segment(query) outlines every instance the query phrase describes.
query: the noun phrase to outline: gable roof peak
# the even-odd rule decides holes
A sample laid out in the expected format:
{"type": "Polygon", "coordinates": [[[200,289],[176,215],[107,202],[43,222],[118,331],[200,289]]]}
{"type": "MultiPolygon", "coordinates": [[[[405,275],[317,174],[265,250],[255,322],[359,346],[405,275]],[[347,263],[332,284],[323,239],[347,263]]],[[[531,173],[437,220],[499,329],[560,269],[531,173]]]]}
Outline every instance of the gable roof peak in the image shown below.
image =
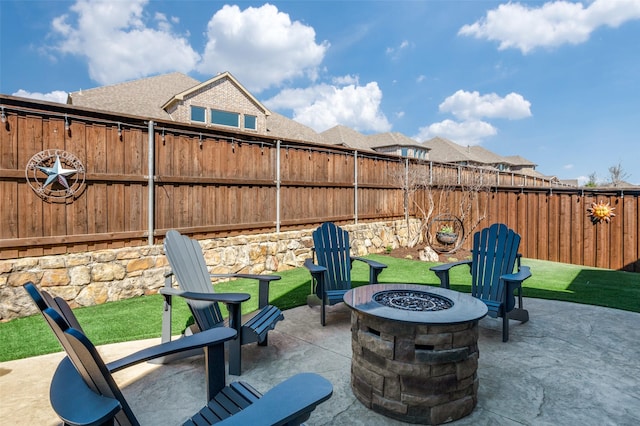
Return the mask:
{"type": "Polygon", "coordinates": [[[222,80],[228,80],[235,86],[249,99],[265,113],[268,116],[272,113],[259,101],[228,71],[224,71],[209,79],[177,94],[173,96],[170,100],[165,103],[162,107],[165,110],[171,106],[174,102],[182,101],[191,94],[222,80]]]}

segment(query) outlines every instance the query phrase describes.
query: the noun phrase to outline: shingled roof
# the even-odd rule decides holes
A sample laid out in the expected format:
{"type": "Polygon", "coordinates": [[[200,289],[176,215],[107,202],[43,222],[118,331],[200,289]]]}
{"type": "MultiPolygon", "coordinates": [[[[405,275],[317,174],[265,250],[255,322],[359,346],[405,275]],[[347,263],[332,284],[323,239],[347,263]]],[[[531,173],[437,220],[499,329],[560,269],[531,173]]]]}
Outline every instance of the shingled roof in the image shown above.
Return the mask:
{"type": "Polygon", "coordinates": [[[161,107],[177,94],[199,85],[199,81],[179,72],[167,74],[106,86],[70,93],[67,100],[68,104],[130,115],[134,115],[166,120],[171,118],[161,107]]]}
{"type": "Polygon", "coordinates": [[[381,133],[369,135],[367,137],[369,144],[372,148],[377,148],[398,146],[405,147],[414,147],[422,149],[428,149],[425,145],[416,141],[401,133],[397,132],[384,132],[386,133],[381,133]]]}
{"type": "Polygon", "coordinates": [[[355,130],[342,125],[337,125],[319,134],[324,138],[325,143],[330,144],[339,145],[356,149],[374,151],[369,141],[367,136],[355,130]]]}
{"type": "Polygon", "coordinates": [[[292,139],[311,142],[324,144],[327,143],[322,136],[309,127],[288,118],[280,114],[273,112],[267,117],[267,134],[271,136],[286,139],[292,139]]]}

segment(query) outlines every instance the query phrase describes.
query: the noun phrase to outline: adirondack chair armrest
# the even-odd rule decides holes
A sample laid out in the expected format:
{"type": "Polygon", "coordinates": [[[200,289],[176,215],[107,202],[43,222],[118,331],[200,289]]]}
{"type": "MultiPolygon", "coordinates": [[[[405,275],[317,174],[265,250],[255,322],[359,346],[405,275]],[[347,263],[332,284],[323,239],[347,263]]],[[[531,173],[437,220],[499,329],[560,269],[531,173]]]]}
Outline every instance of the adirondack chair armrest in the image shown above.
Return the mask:
{"type": "Polygon", "coordinates": [[[221,344],[236,337],[237,331],[231,328],[225,327],[217,327],[212,329],[206,330],[172,341],[164,343],[144,349],[112,362],[108,363],[107,367],[112,373],[137,364],[166,356],[214,345],[221,344]]]}
{"type": "Polygon", "coordinates": [[[53,376],[50,386],[50,403],[57,415],[63,420],[65,425],[83,426],[107,424],[122,408],[117,399],[99,395],[89,388],[71,362],[66,356],[59,364],[53,376]]]}
{"type": "Polygon", "coordinates": [[[312,258],[309,258],[305,260],[304,265],[315,279],[317,275],[320,275],[326,271],[327,271],[327,268],[323,266],[318,265],[314,263],[312,258]]]}
{"type": "Polygon", "coordinates": [[[250,299],[250,294],[246,293],[205,293],[189,292],[183,291],[169,287],[163,287],[158,290],[158,292],[163,295],[184,297],[188,299],[212,302],[239,304],[250,299]]]}
{"type": "Polygon", "coordinates": [[[460,261],[444,264],[433,266],[429,269],[435,272],[444,271],[448,271],[452,268],[461,265],[467,265],[471,266],[472,261],[470,260],[463,260],[465,261],[460,261]]]}
{"type": "Polygon", "coordinates": [[[468,265],[471,269],[472,261],[470,260],[461,261],[438,265],[428,268],[432,271],[437,275],[441,283],[439,287],[449,289],[450,287],[449,274],[449,270],[454,267],[461,265],[468,265]]]}
{"type": "Polygon", "coordinates": [[[510,284],[510,285],[515,284],[520,284],[531,276],[530,268],[526,266],[520,266],[518,272],[511,274],[506,274],[501,276],[501,279],[510,284]]]}
{"type": "Polygon", "coordinates": [[[332,383],[319,375],[312,373],[300,373],[282,382],[271,389],[255,402],[241,411],[217,424],[227,426],[237,425],[241,426],[263,424],[277,425],[296,424],[306,420],[317,405],[327,400],[331,397],[333,390],[332,383]]]}
{"type": "Polygon", "coordinates": [[[282,278],[277,275],[267,275],[245,274],[237,273],[235,274],[210,274],[211,277],[218,278],[226,278],[224,277],[233,278],[244,278],[270,282],[271,281],[279,280],[282,278]]]}
{"type": "Polygon", "coordinates": [[[259,284],[259,289],[258,306],[260,310],[269,304],[269,290],[270,282],[273,281],[279,280],[282,278],[277,275],[267,275],[245,274],[238,273],[234,274],[209,274],[213,278],[238,278],[251,279],[258,280],[259,284]]]}
{"type": "Polygon", "coordinates": [[[382,271],[383,269],[387,268],[387,265],[376,261],[360,257],[351,256],[351,262],[356,261],[354,260],[360,261],[365,263],[369,265],[370,274],[369,283],[374,284],[378,282],[378,276],[382,271]]]}

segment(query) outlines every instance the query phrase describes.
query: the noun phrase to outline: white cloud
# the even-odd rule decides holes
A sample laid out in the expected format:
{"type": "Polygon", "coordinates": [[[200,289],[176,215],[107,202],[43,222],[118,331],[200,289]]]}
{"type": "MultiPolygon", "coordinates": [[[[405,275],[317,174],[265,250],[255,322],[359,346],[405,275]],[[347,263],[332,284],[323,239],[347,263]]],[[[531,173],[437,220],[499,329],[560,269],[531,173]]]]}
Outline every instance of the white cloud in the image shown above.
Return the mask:
{"type": "Polygon", "coordinates": [[[63,53],[85,57],[88,63],[90,78],[102,84],[110,84],[154,74],[175,71],[188,72],[194,68],[201,56],[190,46],[185,37],[172,33],[171,24],[175,19],[168,20],[162,13],[155,16],[156,29],[148,27],[143,9],[149,0],[132,0],[125,2],[78,0],[70,9],[71,13],[56,17],[52,24],[54,34],[61,39],[54,48],[63,53]]]}
{"type": "Polygon", "coordinates": [[[359,131],[384,132],[391,130],[391,126],[384,114],[380,110],[382,93],[376,82],[371,82],[364,86],[351,84],[341,87],[325,84],[317,85],[304,89],[286,89],[264,103],[271,109],[289,109],[293,111],[293,119],[312,128],[317,131],[321,132],[337,125],[343,125],[359,131]]]}
{"type": "Polygon", "coordinates": [[[502,4],[495,9],[488,11],[484,18],[472,24],[463,26],[458,34],[499,42],[499,49],[517,48],[524,54],[538,47],[551,48],[565,44],[577,44],[585,42],[593,31],[602,26],[617,27],[627,21],[640,19],[640,2],[636,0],[596,0],[585,6],[579,2],[556,1],[544,3],[541,7],[530,7],[517,3],[502,4]]]}
{"type": "Polygon", "coordinates": [[[215,75],[219,72],[230,71],[251,91],[258,92],[287,80],[306,76],[313,81],[317,78],[318,68],[329,46],[327,40],[316,45],[314,29],[297,21],[292,22],[288,14],[280,12],[274,5],[266,4],[258,8],[250,7],[243,11],[237,6],[226,5],[215,14],[208,23],[207,34],[208,39],[203,56],[203,60],[198,67],[199,72],[215,75]]]}
{"type": "Polygon", "coordinates": [[[478,145],[486,138],[497,134],[498,128],[482,119],[520,119],[532,116],[530,109],[531,103],[521,95],[514,92],[502,97],[494,93],[482,95],[476,91],[471,92],[459,90],[447,98],[439,105],[439,111],[445,113],[451,113],[457,120],[448,119],[419,128],[418,134],[413,138],[419,141],[423,141],[436,136],[444,137],[462,145],[478,145]]]}
{"type": "Polygon", "coordinates": [[[531,116],[530,106],[532,104],[521,95],[516,93],[511,93],[504,97],[501,97],[494,93],[484,95],[480,95],[477,91],[470,92],[459,90],[452,95],[446,98],[439,106],[439,111],[452,113],[457,118],[463,120],[473,120],[481,118],[495,118],[518,119],[525,118],[531,116]]]}
{"type": "Polygon", "coordinates": [[[568,170],[575,168],[573,164],[567,164],[563,166],[563,169],[568,170]]]}
{"type": "Polygon", "coordinates": [[[458,122],[449,119],[420,128],[418,134],[412,138],[421,142],[437,136],[443,137],[451,140],[460,145],[479,145],[483,139],[497,134],[497,129],[489,123],[478,120],[473,120],[458,122]]]}
{"type": "Polygon", "coordinates": [[[45,101],[66,104],[68,95],[66,91],[54,91],[47,93],[33,92],[29,92],[21,89],[11,95],[15,96],[45,101]]]}

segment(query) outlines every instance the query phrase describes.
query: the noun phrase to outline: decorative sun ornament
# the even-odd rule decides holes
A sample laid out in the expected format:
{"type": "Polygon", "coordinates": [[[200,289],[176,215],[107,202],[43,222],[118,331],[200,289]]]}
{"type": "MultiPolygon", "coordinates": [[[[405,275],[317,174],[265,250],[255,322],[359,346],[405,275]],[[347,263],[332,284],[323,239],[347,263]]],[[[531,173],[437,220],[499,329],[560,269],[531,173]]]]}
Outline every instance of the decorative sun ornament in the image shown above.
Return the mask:
{"type": "Polygon", "coordinates": [[[587,214],[591,219],[594,224],[596,224],[602,221],[609,223],[611,219],[615,215],[612,211],[616,208],[612,207],[611,208],[609,203],[600,202],[598,203],[592,203],[591,207],[587,209],[587,214]]]}

